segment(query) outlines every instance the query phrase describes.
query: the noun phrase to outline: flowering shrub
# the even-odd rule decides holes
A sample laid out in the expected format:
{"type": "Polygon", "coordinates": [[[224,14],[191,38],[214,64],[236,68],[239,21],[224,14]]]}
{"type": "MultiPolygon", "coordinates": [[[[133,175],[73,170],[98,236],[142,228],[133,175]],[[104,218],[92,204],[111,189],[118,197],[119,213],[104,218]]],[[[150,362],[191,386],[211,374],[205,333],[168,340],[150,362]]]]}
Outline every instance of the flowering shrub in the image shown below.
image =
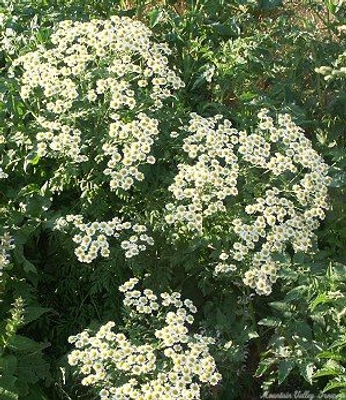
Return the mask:
{"type": "Polygon", "coordinates": [[[179,292],[170,293],[165,292],[157,296],[149,289],[139,290],[135,288],[139,283],[138,278],[131,278],[118,289],[126,295],[123,302],[128,314],[124,331],[129,330],[129,337],[121,332],[113,333],[115,322],[109,322],[101,327],[93,337],[87,330],[68,339],[77,348],[69,354],[69,364],[78,367],[78,372],[85,376],[81,384],[98,388],[100,399],[168,399],[201,399],[201,385],[216,385],[222,378],[216,370],[215,362],[209,351],[209,345],[214,343],[214,339],[197,334],[189,334],[189,327],[194,321],[193,314],[198,311],[190,299],[182,300],[179,292]]]}
{"type": "MultiPolygon", "coordinates": [[[[25,192],[34,186],[49,205],[45,205],[41,212],[45,212],[50,206],[54,196],[77,189],[81,194],[80,201],[83,212],[99,197],[108,207],[145,178],[144,169],[156,163],[155,156],[151,154],[154,143],[160,134],[160,111],[166,102],[173,102],[174,91],[184,86],[177,74],[169,67],[167,56],[171,53],[166,45],[151,41],[151,32],[140,22],[114,16],[109,20],[92,20],[88,22],[61,21],[55,29],[48,43],[15,59],[10,67],[11,85],[15,85],[29,114],[24,127],[5,130],[0,144],[8,149],[0,158],[0,178],[14,178],[23,168],[30,171],[21,189],[25,192]],[[32,182],[36,175],[40,175],[39,182],[32,182]]],[[[53,224],[57,227],[64,225],[64,230],[79,230],[72,240],[78,244],[76,253],[79,260],[88,263],[95,259],[98,253],[105,257],[109,255],[108,236],[117,237],[123,229],[128,230],[133,223],[133,233],[120,243],[128,259],[153,244],[153,239],[146,234],[147,228],[141,223],[122,222],[120,207],[110,212],[109,222],[103,221],[104,215],[96,215],[97,221],[82,223],[83,216],[69,214],[65,217],[51,217],[53,224]]],[[[27,205],[23,201],[21,207],[24,213],[28,213],[27,205]]],[[[7,117],[9,127],[13,126],[13,116],[7,117]]]]}
{"type": "Polygon", "coordinates": [[[327,175],[328,167],[314,149],[302,130],[287,114],[278,116],[277,124],[264,109],[258,114],[259,122],[253,133],[240,132],[234,128],[229,120],[220,121],[221,116],[206,119],[193,114],[183,140],[183,149],[187,156],[185,163],[178,164],[178,173],[169,189],[173,196],[173,202],[166,204],[167,214],[166,221],[175,227],[180,235],[201,235],[211,229],[230,238],[229,248],[223,249],[219,257],[221,261],[215,267],[216,274],[227,274],[238,270],[242,266],[251,266],[246,272],[243,280],[245,284],[253,288],[260,294],[269,294],[276,279],[279,264],[273,256],[277,253],[282,253],[292,248],[293,252],[308,252],[311,247],[315,229],[319,227],[319,220],[324,218],[325,214],[324,210],[328,208],[327,189],[330,179],[327,175]],[[219,225],[213,227],[215,217],[219,221],[219,225]]]}
{"type": "MultiPolygon", "coordinates": [[[[84,22],[61,21],[51,37],[51,47],[43,46],[20,57],[13,62],[13,74],[18,66],[24,69],[18,80],[21,98],[32,107],[31,129],[18,142],[18,136],[8,137],[13,146],[24,147],[33,165],[40,165],[44,159],[56,160],[41,190],[48,195],[62,192],[72,186],[79,186],[81,197],[91,203],[103,193],[114,192],[116,196],[129,191],[146,177],[141,167],[155,165],[155,158],[151,153],[154,142],[160,134],[160,108],[183,84],[168,64],[166,44],[151,43],[149,30],[142,24],[126,18],[113,17],[108,21],[95,20],[84,22]]],[[[167,205],[166,223],[175,227],[179,237],[204,235],[210,229],[218,234],[227,231],[229,248],[221,248],[215,271],[217,275],[242,270],[244,283],[253,288],[260,294],[269,294],[277,277],[278,264],[272,256],[289,250],[307,252],[312,246],[313,232],[319,225],[318,220],[324,218],[324,211],[327,207],[327,166],[313,148],[301,129],[286,115],[280,115],[276,124],[264,109],[258,116],[260,122],[253,133],[240,132],[220,116],[205,118],[193,113],[188,126],[182,129],[184,137],[182,147],[186,161],[178,163],[178,172],[169,188],[174,198],[167,205]],[[212,227],[216,215],[221,224],[212,227]]],[[[121,231],[129,229],[134,222],[117,214],[110,222],[98,220],[84,223],[82,215],[68,215],[58,219],[55,224],[57,228],[78,228],[73,240],[78,245],[76,252],[79,261],[90,263],[100,254],[106,258],[111,253],[107,237],[118,238],[121,231]]],[[[140,223],[145,229],[120,242],[127,258],[137,255],[154,242],[146,232],[148,228],[140,223]]],[[[3,169],[9,165],[5,156],[3,169]]],[[[177,148],[175,158],[181,157],[177,148]]]]}
{"type": "MultiPolygon", "coordinates": [[[[13,63],[12,67],[20,66],[24,71],[18,82],[22,99],[34,108],[33,132],[27,136],[27,144],[37,164],[41,158],[57,159],[61,167],[56,170],[49,187],[52,191],[63,190],[64,185],[53,185],[54,179],[61,181],[66,174],[70,164],[75,165],[94,160],[103,172],[103,181],[109,180],[111,190],[121,189],[129,190],[135,182],[143,180],[144,176],[139,167],[146,163],[151,164],[155,163],[155,158],[149,154],[155,138],[158,134],[158,122],[153,116],[153,112],[162,108],[164,101],[172,96],[172,91],[183,86],[182,82],[169,67],[167,56],[169,50],[165,44],[153,43],[150,39],[150,31],[139,22],[113,16],[109,21],[94,20],[87,22],[61,21],[51,37],[51,46],[43,46],[16,59],[13,63]]],[[[91,169],[88,174],[95,178],[91,169]]]]}
{"type": "Polygon", "coordinates": [[[338,36],[333,17],[327,30],[305,24],[291,12],[297,2],[207,2],[114,2],[103,0],[48,2],[44,0],[13,0],[0,2],[0,251],[1,318],[0,334],[7,347],[0,355],[0,397],[45,399],[98,397],[128,399],[247,399],[260,397],[260,386],[269,391],[292,374],[300,383],[311,384],[313,371],[323,365],[315,358],[344,335],[342,297],[336,299],[335,318],[328,318],[333,292],[344,292],[344,272],[326,290],[323,276],[327,265],[344,261],[344,126],[344,95],[342,78],[344,58],[343,38],[338,36]],[[320,65],[326,81],[310,73],[320,65]],[[95,332],[83,329],[100,324],[111,320],[95,332]],[[146,277],[143,284],[136,277],[121,285],[128,276],[146,277]],[[121,314],[119,286],[125,297],[121,314]],[[74,332],[82,332],[70,338],[74,351],[66,340],[74,332]],[[308,311],[321,300],[325,306],[308,311]],[[133,20],[123,15],[137,15],[133,20]]]}

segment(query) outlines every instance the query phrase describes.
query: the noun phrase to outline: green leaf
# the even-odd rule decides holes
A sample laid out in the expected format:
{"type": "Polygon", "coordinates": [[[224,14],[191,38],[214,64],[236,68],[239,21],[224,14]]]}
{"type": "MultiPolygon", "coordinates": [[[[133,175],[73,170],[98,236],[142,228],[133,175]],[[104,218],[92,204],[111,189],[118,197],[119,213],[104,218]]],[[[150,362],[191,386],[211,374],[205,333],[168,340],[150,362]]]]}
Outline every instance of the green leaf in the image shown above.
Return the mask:
{"type": "Polygon", "coordinates": [[[345,282],[346,270],[346,265],[340,264],[334,264],[332,270],[332,276],[334,280],[341,282],[345,282]]]}
{"type": "Polygon", "coordinates": [[[4,374],[8,376],[10,375],[14,375],[17,365],[17,357],[16,357],[13,355],[8,355],[0,357],[0,376],[4,374]]]}
{"type": "Polygon", "coordinates": [[[346,172],[344,171],[336,173],[335,173],[329,186],[332,187],[337,188],[344,187],[346,184],[346,172]]]}
{"type": "Polygon", "coordinates": [[[307,286],[305,285],[300,285],[289,291],[285,297],[285,300],[288,301],[301,299],[303,297],[307,290],[307,286]]]}
{"type": "Polygon", "coordinates": [[[6,369],[5,372],[1,371],[0,378],[0,399],[3,400],[17,400],[18,396],[16,388],[17,382],[17,377],[12,374],[7,373],[6,369]]]}
{"type": "Polygon", "coordinates": [[[52,311],[52,309],[50,308],[35,306],[37,307],[32,306],[31,308],[30,306],[25,308],[25,323],[28,323],[33,321],[37,319],[42,315],[48,312],[52,311]]]}
{"type": "Polygon", "coordinates": [[[52,400],[46,396],[43,392],[41,388],[37,385],[34,385],[29,387],[29,394],[26,396],[21,398],[21,400],[52,400]]]}
{"type": "Polygon", "coordinates": [[[313,374],[313,379],[326,376],[339,376],[340,374],[340,370],[335,369],[331,368],[322,368],[322,369],[313,374]]]}
{"type": "Polygon", "coordinates": [[[216,316],[216,318],[217,324],[223,327],[228,325],[228,319],[224,313],[219,309],[217,309],[216,316]]]}
{"type": "Polygon", "coordinates": [[[340,347],[342,348],[346,346],[346,335],[342,336],[341,336],[331,344],[330,348],[332,349],[336,347],[340,347]]]}
{"type": "Polygon", "coordinates": [[[315,311],[314,310],[319,304],[323,304],[331,300],[327,293],[320,293],[310,305],[309,307],[311,311],[315,311]]]}
{"type": "Polygon", "coordinates": [[[339,361],[344,361],[346,358],[346,357],[342,355],[337,353],[337,352],[328,351],[324,351],[324,352],[318,354],[317,357],[320,358],[325,359],[329,359],[339,361]]]}
{"type": "Polygon", "coordinates": [[[25,105],[21,102],[19,98],[12,97],[13,107],[13,108],[16,112],[18,117],[20,118],[23,117],[26,109],[25,105]]]}
{"type": "Polygon", "coordinates": [[[312,339],[312,331],[310,326],[308,323],[300,321],[294,329],[294,332],[292,332],[292,335],[296,334],[295,333],[300,337],[295,340],[304,348],[309,347],[312,339]]]}
{"type": "Polygon", "coordinates": [[[240,29],[235,24],[233,25],[221,23],[213,23],[212,25],[220,36],[225,38],[229,38],[236,37],[236,35],[240,33],[240,29]]]}
{"type": "Polygon", "coordinates": [[[292,259],[294,263],[301,264],[302,264],[307,261],[307,256],[306,254],[301,252],[298,252],[294,254],[292,259]]]}
{"type": "Polygon", "coordinates": [[[254,339],[259,337],[259,336],[258,332],[254,331],[249,331],[247,335],[249,339],[254,339]]]}
{"type": "Polygon", "coordinates": [[[37,270],[33,263],[32,263],[28,260],[23,258],[23,268],[26,273],[32,272],[36,274],[37,272],[37,270]]]}
{"type": "Polygon", "coordinates": [[[18,194],[18,198],[23,197],[36,193],[40,193],[40,187],[38,184],[32,183],[25,186],[20,190],[18,194]]]}
{"type": "Polygon", "coordinates": [[[279,384],[283,383],[295,365],[294,361],[290,360],[283,360],[278,362],[278,382],[279,384]]]}
{"type": "Polygon", "coordinates": [[[31,161],[32,166],[33,165],[37,165],[39,162],[41,158],[41,157],[40,155],[36,155],[31,161]]]}
{"type": "Polygon", "coordinates": [[[30,384],[30,383],[34,384],[40,380],[45,379],[49,376],[49,365],[42,357],[42,353],[38,352],[32,352],[34,353],[29,353],[22,356],[18,359],[18,367],[19,375],[18,377],[22,383],[26,384],[30,384]]]}
{"type": "MultiPolygon", "coordinates": [[[[28,260],[27,260],[23,254],[23,246],[16,246],[13,252],[13,255],[16,262],[21,265],[26,273],[33,272],[35,275],[37,272],[35,265],[28,260]]],[[[16,243],[20,242],[24,243],[26,242],[29,235],[29,232],[25,235],[26,232],[21,232],[23,233],[22,237],[18,237],[18,235],[16,235],[15,240],[16,243]],[[19,240],[17,241],[17,236],[19,240]]]]}
{"type": "Polygon", "coordinates": [[[258,324],[261,325],[271,327],[277,327],[281,326],[282,322],[278,319],[273,317],[267,317],[269,318],[265,318],[259,321],[258,324]]]}
{"type": "Polygon", "coordinates": [[[24,352],[36,352],[41,350],[47,347],[49,347],[49,344],[39,343],[27,337],[19,335],[16,335],[11,338],[9,345],[17,351],[24,352]]]}
{"type": "Polygon", "coordinates": [[[149,23],[151,28],[153,28],[161,21],[163,17],[163,13],[161,9],[153,9],[148,13],[149,19],[149,23]]]}
{"type": "MultiPolygon", "coordinates": [[[[278,273],[278,276],[283,279],[293,281],[297,280],[299,277],[299,275],[297,271],[291,270],[293,269],[283,267],[283,268],[280,269],[278,273]]],[[[280,260],[279,262],[281,262],[280,260]]]]}
{"type": "Polygon", "coordinates": [[[337,382],[333,381],[329,383],[325,387],[322,392],[324,393],[333,389],[340,388],[346,388],[346,381],[344,382],[337,382]]]}
{"type": "Polygon", "coordinates": [[[25,172],[27,172],[28,166],[31,165],[37,165],[39,162],[41,158],[42,157],[36,154],[32,154],[32,153],[28,155],[24,161],[23,167],[25,172]]]}
{"type": "Polygon", "coordinates": [[[265,358],[267,359],[260,361],[259,365],[255,373],[256,376],[259,377],[260,377],[268,371],[274,363],[274,360],[265,358]]]}
{"type": "Polygon", "coordinates": [[[289,303],[276,301],[274,302],[269,303],[271,307],[272,307],[277,310],[282,312],[286,311],[290,311],[290,305],[288,304],[289,303]]]}
{"type": "Polygon", "coordinates": [[[278,7],[283,5],[283,1],[281,0],[259,0],[258,5],[261,10],[265,10],[266,11],[271,10],[278,7]]]}
{"type": "Polygon", "coordinates": [[[0,398],[3,400],[18,400],[18,394],[15,393],[11,391],[6,389],[7,388],[2,387],[2,378],[0,381],[0,398]]]}

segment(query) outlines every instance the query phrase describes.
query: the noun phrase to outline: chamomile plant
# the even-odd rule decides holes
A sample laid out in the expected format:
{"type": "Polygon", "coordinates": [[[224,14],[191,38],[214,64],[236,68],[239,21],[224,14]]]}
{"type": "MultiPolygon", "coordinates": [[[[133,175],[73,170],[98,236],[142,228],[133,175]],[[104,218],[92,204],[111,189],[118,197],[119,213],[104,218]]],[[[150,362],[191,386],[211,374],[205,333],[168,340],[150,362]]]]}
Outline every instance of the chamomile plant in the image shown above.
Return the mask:
{"type": "MultiPolygon", "coordinates": [[[[214,265],[216,276],[223,277],[240,275],[244,284],[256,290],[258,294],[269,294],[277,278],[280,265],[274,255],[292,252],[308,252],[313,248],[314,234],[328,207],[327,187],[330,181],[328,175],[328,166],[313,148],[311,142],[300,127],[296,125],[288,114],[280,114],[275,122],[266,109],[258,113],[258,123],[252,132],[240,131],[234,128],[230,121],[219,116],[207,118],[192,114],[188,125],[182,128],[183,143],[181,148],[185,154],[185,161],[177,166],[178,171],[169,189],[173,200],[167,203],[165,220],[176,232],[177,236],[194,238],[208,235],[216,241],[221,237],[225,243],[224,247],[218,249],[219,259],[214,265]]],[[[212,239],[208,246],[214,246],[212,239]]]]}
{"type": "Polygon", "coordinates": [[[130,399],[143,400],[155,399],[170,400],[201,399],[202,387],[207,386],[216,386],[221,380],[221,376],[217,370],[215,362],[209,351],[209,347],[215,343],[215,339],[192,332],[193,316],[198,310],[190,299],[183,300],[179,292],[165,292],[158,294],[147,288],[141,290],[138,278],[131,278],[118,288],[125,296],[123,303],[126,313],[124,326],[116,327],[114,322],[109,322],[104,325],[93,335],[86,330],[68,339],[76,347],[68,356],[69,365],[76,367],[79,374],[83,377],[82,384],[93,388],[99,395],[101,399],[130,399]]]}

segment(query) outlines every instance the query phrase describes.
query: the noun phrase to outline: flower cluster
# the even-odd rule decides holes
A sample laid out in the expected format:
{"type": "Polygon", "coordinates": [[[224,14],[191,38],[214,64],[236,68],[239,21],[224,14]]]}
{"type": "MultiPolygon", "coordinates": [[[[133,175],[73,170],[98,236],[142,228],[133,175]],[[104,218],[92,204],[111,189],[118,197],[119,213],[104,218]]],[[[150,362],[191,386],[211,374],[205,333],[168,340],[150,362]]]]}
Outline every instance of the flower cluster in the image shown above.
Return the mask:
{"type": "Polygon", "coordinates": [[[11,71],[17,79],[23,101],[30,104],[34,118],[27,132],[34,132],[35,137],[30,133],[30,149],[37,157],[59,159],[59,168],[53,176],[57,179],[69,170],[69,165],[83,163],[84,172],[90,163],[100,165],[95,172],[93,167],[88,175],[90,179],[101,180],[94,175],[99,172],[109,179],[110,190],[129,190],[135,182],[144,180],[144,175],[140,168],[141,164],[155,164],[155,157],[150,154],[155,140],[159,133],[159,122],[155,115],[169,98],[173,98],[174,92],[185,85],[169,66],[168,57],[170,50],[165,43],[156,43],[151,40],[151,31],[141,22],[124,17],[113,16],[110,20],[92,20],[88,22],[61,21],[50,38],[50,44],[46,47],[41,45],[37,49],[19,57],[12,62],[11,71]]]}
{"type": "Polygon", "coordinates": [[[53,157],[58,156],[67,157],[78,163],[89,160],[87,156],[82,156],[80,153],[82,147],[81,138],[81,131],[65,123],[59,122],[58,120],[50,121],[43,117],[38,117],[37,122],[42,129],[36,135],[36,151],[38,155],[42,157],[49,156],[53,157]]]}
{"type": "Polygon", "coordinates": [[[270,294],[272,284],[277,278],[278,264],[274,262],[273,254],[285,252],[290,247],[296,252],[306,252],[311,248],[315,230],[325,215],[324,210],[328,208],[327,189],[330,179],[327,175],[328,167],[314,149],[301,128],[294,123],[289,115],[278,115],[277,125],[264,109],[258,114],[259,124],[253,133],[239,132],[231,126],[230,121],[225,120],[218,123],[218,118],[204,118],[193,115],[187,130],[189,134],[184,140],[184,149],[187,154],[187,162],[178,166],[179,170],[170,188],[174,201],[166,205],[167,210],[166,221],[174,225],[181,232],[189,231],[195,235],[203,234],[209,216],[220,214],[224,216],[220,232],[229,232],[232,238],[231,248],[223,250],[216,268],[216,273],[234,272],[240,265],[251,265],[250,270],[245,273],[244,283],[255,289],[259,294],[270,294]],[[227,207],[230,203],[234,214],[239,214],[231,218],[227,207]],[[259,184],[263,190],[255,195],[252,190],[259,190],[259,184]],[[244,186],[239,190],[239,181],[244,186]]]}
{"type": "Polygon", "coordinates": [[[98,388],[100,399],[137,400],[189,400],[201,398],[201,388],[202,384],[215,385],[221,380],[221,376],[216,369],[215,361],[209,352],[209,345],[214,343],[213,339],[197,334],[190,335],[188,326],[192,324],[194,320],[192,313],[198,311],[190,300],[181,300],[180,293],[162,293],[158,296],[148,289],[142,291],[134,288],[139,282],[137,278],[132,278],[119,288],[125,295],[124,305],[131,310],[129,317],[136,320],[136,337],[128,337],[123,333],[116,333],[111,330],[116,325],[113,321],[101,327],[94,337],[86,331],[69,338],[70,343],[74,343],[76,349],[71,352],[68,359],[70,365],[77,366],[80,374],[85,375],[81,384],[98,388]],[[165,325],[160,329],[153,329],[159,322],[165,325]],[[142,326],[143,332],[139,331],[138,323],[142,326]]]}
{"type": "Polygon", "coordinates": [[[9,256],[8,251],[14,248],[14,245],[11,237],[8,233],[4,233],[0,238],[0,280],[2,276],[4,268],[9,264],[9,256]]]}
{"type": "Polygon", "coordinates": [[[153,145],[155,137],[159,134],[158,125],[158,119],[150,118],[143,113],[139,113],[137,118],[133,121],[128,123],[123,123],[119,120],[111,123],[109,133],[109,139],[102,147],[104,155],[111,157],[107,164],[107,168],[103,171],[106,176],[110,176],[110,187],[112,191],[118,188],[125,190],[131,189],[135,179],[139,181],[144,180],[144,174],[138,170],[137,165],[144,162],[151,164],[155,163],[155,157],[149,154],[153,145]]]}
{"type": "Polygon", "coordinates": [[[226,120],[215,129],[216,122],[222,117],[218,115],[213,118],[203,118],[193,112],[187,131],[189,135],[184,140],[183,148],[192,162],[178,165],[178,174],[174,177],[174,182],[169,188],[178,204],[170,203],[166,205],[167,212],[166,221],[171,224],[178,223],[182,221],[186,222],[186,228],[191,231],[201,232],[203,228],[203,219],[218,212],[225,212],[226,210],[223,200],[229,196],[234,196],[238,195],[237,183],[239,167],[237,157],[233,150],[239,139],[237,130],[232,127],[230,121],[226,120]]]}
{"type": "Polygon", "coordinates": [[[42,90],[44,95],[42,101],[47,110],[57,115],[67,112],[73,108],[73,104],[82,100],[90,103],[106,101],[113,112],[125,109],[141,109],[140,98],[144,95],[151,99],[153,109],[162,107],[162,101],[171,96],[171,89],[177,89],[183,86],[182,82],[173,71],[169,68],[167,56],[170,52],[166,44],[152,43],[150,39],[151,33],[142,23],[123,17],[112,16],[110,20],[92,20],[88,22],[80,22],[67,20],[60,22],[55,32],[51,37],[51,41],[54,47],[49,49],[40,48],[17,59],[13,65],[22,65],[23,70],[21,94],[23,99],[28,99],[36,94],[38,89],[42,90]]]}
{"type": "Polygon", "coordinates": [[[107,238],[111,237],[119,239],[121,235],[124,231],[132,231],[127,240],[122,240],[120,244],[121,248],[125,251],[125,258],[131,258],[137,255],[142,251],[146,250],[147,245],[152,246],[154,243],[153,237],[148,236],[146,226],[139,224],[133,224],[127,221],[125,222],[116,216],[110,221],[92,222],[84,223],[82,215],[66,215],[68,216],[57,219],[55,225],[55,229],[63,231],[69,228],[70,224],[80,232],[74,236],[73,241],[79,246],[75,249],[75,253],[79,261],[85,263],[90,263],[100,255],[103,257],[108,257],[110,253],[110,247],[107,238]]]}

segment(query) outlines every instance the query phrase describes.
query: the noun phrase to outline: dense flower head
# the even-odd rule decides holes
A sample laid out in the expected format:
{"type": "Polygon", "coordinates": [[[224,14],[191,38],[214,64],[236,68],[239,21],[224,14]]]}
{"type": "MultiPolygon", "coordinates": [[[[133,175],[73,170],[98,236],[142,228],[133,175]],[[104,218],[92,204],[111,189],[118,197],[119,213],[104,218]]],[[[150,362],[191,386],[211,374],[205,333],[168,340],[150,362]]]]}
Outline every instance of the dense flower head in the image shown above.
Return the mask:
{"type": "Polygon", "coordinates": [[[180,234],[203,235],[207,226],[212,224],[211,216],[223,216],[219,226],[220,232],[228,232],[232,237],[231,248],[224,249],[220,256],[220,261],[216,266],[216,274],[234,272],[242,265],[250,266],[244,277],[244,283],[255,289],[259,294],[270,294],[272,284],[277,280],[278,263],[272,258],[275,253],[283,253],[290,247],[295,252],[307,252],[312,246],[314,232],[328,207],[327,196],[327,189],[330,179],[327,175],[328,168],[300,127],[296,125],[288,114],[278,116],[276,124],[265,109],[258,114],[259,122],[254,132],[236,131],[229,120],[222,120],[220,116],[205,118],[192,113],[188,127],[182,129],[188,132],[183,148],[186,153],[186,162],[178,165],[178,173],[169,189],[172,193],[173,201],[167,204],[166,222],[174,226],[180,234]]]}
{"type": "Polygon", "coordinates": [[[107,164],[107,168],[103,171],[105,175],[110,176],[110,185],[111,191],[119,188],[126,190],[131,188],[135,180],[140,181],[144,180],[144,174],[138,170],[137,165],[144,162],[151,164],[155,164],[155,156],[149,155],[156,136],[159,134],[158,126],[158,122],[155,118],[150,118],[143,113],[139,113],[137,118],[133,121],[125,124],[119,120],[111,123],[109,133],[110,140],[105,143],[102,148],[105,155],[110,157],[107,164]]]}
{"type": "Polygon", "coordinates": [[[234,145],[238,142],[237,132],[227,120],[214,129],[221,116],[217,116],[213,118],[205,118],[193,113],[187,130],[189,134],[184,141],[183,149],[191,162],[178,165],[178,173],[169,189],[173,194],[177,204],[170,203],[165,206],[168,211],[166,218],[167,223],[186,221],[186,228],[191,231],[203,231],[203,218],[226,210],[223,200],[228,196],[234,196],[238,195],[237,182],[239,168],[238,159],[233,150],[234,145]]]}
{"type": "Polygon", "coordinates": [[[107,238],[111,237],[121,240],[120,246],[125,252],[125,258],[131,258],[137,255],[142,251],[146,250],[147,246],[152,246],[154,242],[153,238],[146,233],[147,229],[145,225],[123,221],[120,217],[115,217],[109,221],[96,221],[84,223],[82,215],[73,215],[71,214],[56,220],[55,229],[62,231],[69,230],[70,226],[79,232],[73,236],[73,241],[79,246],[74,250],[79,262],[90,263],[100,255],[107,258],[110,254],[110,246],[107,238]],[[124,240],[124,232],[130,232],[124,240]]]}
{"type": "MultiPolygon", "coordinates": [[[[136,182],[145,179],[140,167],[146,164],[154,164],[156,160],[151,151],[155,140],[159,134],[159,123],[155,113],[164,106],[165,101],[171,101],[176,91],[184,85],[176,73],[169,66],[168,57],[170,50],[166,44],[153,42],[150,31],[143,23],[124,17],[113,16],[108,20],[94,20],[83,22],[66,20],[58,23],[47,45],[39,45],[36,49],[19,57],[12,62],[11,70],[17,81],[22,100],[29,105],[33,115],[27,140],[26,147],[35,157],[57,159],[62,162],[53,179],[57,179],[69,170],[69,165],[77,165],[83,163],[95,163],[99,166],[97,170],[109,184],[111,190],[129,190],[136,182]]],[[[51,185],[51,191],[63,190],[60,187],[51,185]]],[[[94,180],[95,172],[93,168],[88,175],[94,180]]]]}
{"type": "Polygon", "coordinates": [[[112,330],[115,326],[115,322],[109,322],[101,327],[95,336],[90,336],[89,332],[85,331],[68,339],[77,348],[71,352],[68,359],[70,365],[77,366],[79,372],[83,375],[82,384],[99,389],[99,395],[101,399],[172,400],[201,399],[201,385],[206,384],[214,386],[221,380],[221,375],[217,372],[215,362],[209,351],[209,345],[214,343],[213,339],[202,335],[189,333],[189,327],[194,321],[192,314],[198,312],[191,300],[187,299],[183,301],[179,292],[155,294],[149,289],[140,290],[136,288],[140,281],[136,278],[131,278],[118,289],[125,294],[124,305],[130,310],[129,317],[136,322],[136,337],[120,332],[116,333],[112,330]],[[138,331],[138,323],[142,323],[143,332],[138,331]],[[159,323],[164,324],[161,329],[153,329],[159,323]]]}
{"type": "Polygon", "coordinates": [[[141,108],[140,99],[143,94],[151,99],[153,109],[162,107],[162,101],[172,95],[171,90],[181,88],[184,84],[169,67],[167,55],[171,52],[166,44],[151,42],[151,31],[138,21],[134,21],[126,17],[113,16],[110,20],[92,20],[88,22],[68,21],[59,22],[58,27],[51,37],[53,48],[40,48],[17,59],[13,65],[22,65],[24,72],[22,79],[21,95],[23,99],[28,99],[40,90],[44,91],[42,101],[47,110],[54,114],[59,115],[73,109],[73,104],[80,101],[95,102],[102,102],[106,100],[111,110],[115,112],[120,110],[141,108]]]}

